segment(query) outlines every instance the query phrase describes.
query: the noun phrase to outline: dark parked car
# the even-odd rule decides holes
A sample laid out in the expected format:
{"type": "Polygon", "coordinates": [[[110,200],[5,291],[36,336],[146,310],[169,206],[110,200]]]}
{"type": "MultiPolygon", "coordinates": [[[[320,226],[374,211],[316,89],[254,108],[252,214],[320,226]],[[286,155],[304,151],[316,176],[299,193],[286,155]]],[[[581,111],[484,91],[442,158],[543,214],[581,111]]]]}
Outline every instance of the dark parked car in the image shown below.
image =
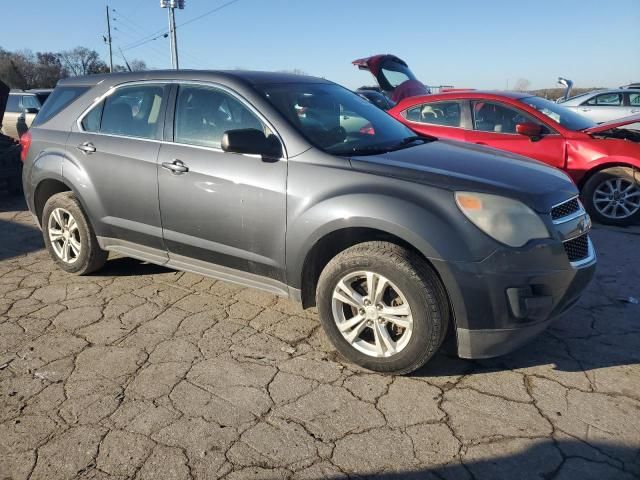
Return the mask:
{"type": "MultiPolygon", "coordinates": [[[[0,192],[18,193],[21,189],[21,181],[22,165],[20,161],[20,147],[13,138],[0,133],[0,192]]],[[[10,88],[0,80],[0,127],[2,127],[4,118],[5,109],[9,96],[10,88]]]]}
{"type": "Polygon", "coordinates": [[[546,328],[552,319],[575,302],[593,275],[596,259],[588,233],[590,220],[579,201],[576,187],[563,172],[515,155],[466,144],[420,136],[351,91],[319,78],[259,72],[159,71],[63,79],[22,141],[25,160],[23,179],[28,206],[42,230],[49,253],[62,269],[80,275],[95,271],[105,263],[109,251],[258,288],[298,300],[306,307],[317,305],[323,326],[340,353],[368,369],[405,374],[421,366],[439,349],[449,331],[461,357],[480,358],[507,353],[546,328]]]}
{"type": "Polygon", "coordinates": [[[395,103],[389,99],[389,98],[379,91],[365,88],[361,88],[357,90],[356,89],[356,93],[363,97],[376,106],[381,109],[386,111],[395,106],[395,103]]]}

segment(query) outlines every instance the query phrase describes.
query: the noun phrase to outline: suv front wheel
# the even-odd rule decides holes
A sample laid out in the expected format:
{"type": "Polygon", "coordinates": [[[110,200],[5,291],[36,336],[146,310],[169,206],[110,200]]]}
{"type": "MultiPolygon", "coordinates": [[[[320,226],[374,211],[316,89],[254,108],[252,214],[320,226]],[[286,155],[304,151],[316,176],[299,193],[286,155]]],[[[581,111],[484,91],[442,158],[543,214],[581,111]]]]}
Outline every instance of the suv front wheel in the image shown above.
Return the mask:
{"type": "Polygon", "coordinates": [[[438,277],[431,267],[418,255],[397,245],[384,242],[366,242],[346,249],[331,260],[321,273],[317,290],[317,303],[321,320],[326,333],[338,351],[348,359],[368,369],[386,373],[401,374],[412,372],[426,363],[440,347],[445,337],[449,316],[449,308],[444,289],[438,277]]]}
{"type": "Polygon", "coordinates": [[[42,216],[42,227],[45,244],[51,256],[61,268],[70,273],[84,275],[100,269],[105,263],[109,253],[101,249],[92,228],[85,215],[79,202],[71,192],[62,192],[53,196],[46,202],[42,216]]]}

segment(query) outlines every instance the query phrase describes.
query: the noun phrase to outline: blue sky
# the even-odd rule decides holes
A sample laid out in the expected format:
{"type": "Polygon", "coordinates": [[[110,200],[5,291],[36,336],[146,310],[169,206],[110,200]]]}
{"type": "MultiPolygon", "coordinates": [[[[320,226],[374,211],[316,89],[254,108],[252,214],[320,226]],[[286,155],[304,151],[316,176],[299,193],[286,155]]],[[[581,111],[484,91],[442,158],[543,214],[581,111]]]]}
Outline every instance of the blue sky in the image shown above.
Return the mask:
{"type": "MultiPolygon", "coordinates": [[[[354,59],[378,53],[394,53],[407,61],[420,80],[431,85],[446,84],[465,87],[505,89],[521,78],[529,80],[531,88],[553,87],[558,76],[572,78],[577,86],[614,86],[640,80],[640,0],[539,0],[535,2],[491,0],[395,0],[239,0],[231,5],[178,29],[182,68],[242,68],[266,70],[299,69],[314,75],[325,77],[352,88],[373,83],[368,73],[356,70],[350,63],[354,59]]],[[[160,38],[134,48],[125,48],[167,27],[166,10],[161,9],[157,0],[24,0],[3,3],[3,18],[20,18],[25,20],[5,23],[0,31],[0,47],[11,50],[56,51],[81,45],[98,50],[106,60],[107,49],[101,38],[105,30],[105,4],[109,4],[114,17],[114,48],[122,47],[127,58],[143,58],[152,68],[167,68],[170,62],[168,39],[160,38]]],[[[176,12],[178,26],[230,0],[186,0],[186,10],[176,12]]]]}

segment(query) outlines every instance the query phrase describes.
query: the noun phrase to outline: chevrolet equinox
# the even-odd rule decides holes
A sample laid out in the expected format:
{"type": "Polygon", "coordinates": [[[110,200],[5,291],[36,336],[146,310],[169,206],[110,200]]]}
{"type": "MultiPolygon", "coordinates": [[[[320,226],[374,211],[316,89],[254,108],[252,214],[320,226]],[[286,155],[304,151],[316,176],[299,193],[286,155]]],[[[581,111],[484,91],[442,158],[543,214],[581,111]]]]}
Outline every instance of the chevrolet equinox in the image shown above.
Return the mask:
{"type": "Polygon", "coordinates": [[[102,268],[110,251],[176,269],[200,273],[296,299],[305,307],[317,306],[324,329],[339,352],[367,369],[406,374],[425,364],[441,346],[448,331],[462,358],[484,358],[508,353],[546,328],[552,318],[574,304],[594,273],[596,257],[589,235],[590,220],[579,200],[577,188],[563,172],[516,155],[474,145],[415,135],[406,127],[353,92],[331,82],[306,76],[259,72],[154,71],[62,79],[22,140],[23,182],[27,205],[42,229],[47,250],[62,269],[82,276],[102,268]]]}

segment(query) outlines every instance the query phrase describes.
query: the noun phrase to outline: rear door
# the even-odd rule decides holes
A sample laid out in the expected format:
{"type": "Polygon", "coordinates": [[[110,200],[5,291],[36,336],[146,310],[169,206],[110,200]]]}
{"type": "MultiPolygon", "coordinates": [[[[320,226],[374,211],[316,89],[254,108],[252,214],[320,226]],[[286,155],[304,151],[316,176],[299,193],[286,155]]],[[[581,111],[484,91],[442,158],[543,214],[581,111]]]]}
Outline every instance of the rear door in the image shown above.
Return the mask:
{"type": "Polygon", "coordinates": [[[462,141],[466,141],[466,132],[465,128],[469,128],[467,102],[463,100],[445,100],[447,101],[428,102],[418,105],[413,106],[402,112],[401,116],[405,119],[406,123],[410,128],[418,133],[435,136],[439,138],[444,138],[462,141]]]}
{"type": "Polygon", "coordinates": [[[640,90],[635,91],[631,90],[625,94],[625,104],[628,108],[627,113],[629,115],[635,115],[640,113],[640,90]]]}
{"type": "Polygon", "coordinates": [[[548,126],[518,108],[495,101],[473,100],[471,103],[472,129],[466,132],[467,141],[515,153],[539,160],[558,168],[563,168],[565,164],[565,142],[563,137],[548,126]],[[543,133],[537,140],[516,132],[516,124],[530,122],[542,125],[543,133]]]}
{"type": "MultiPolygon", "coordinates": [[[[158,200],[157,161],[168,94],[170,86],[152,81],[120,86],[81,117],[79,125],[74,126],[67,143],[67,151],[73,167],[65,168],[64,175],[72,174],[85,177],[81,180],[86,186],[86,191],[80,193],[91,215],[98,235],[111,238],[120,245],[141,246],[148,247],[147,252],[158,255],[156,260],[161,261],[167,257],[163,242],[158,200]]],[[[81,183],[77,178],[75,184],[81,183]]]]}
{"type": "Polygon", "coordinates": [[[158,176],[160,205],[164,238],[172,263],[188,268],[199,267],[216,270],[222,267],[284,281],[287,159],[267,160],[257,156],[223,152],[221,148],[222,135],[228,130],[254,128],[271,134],[271,128],[249,103],[222,85],[184,84],[176,85],[175,100],[172,104],[173,120],[166,136],[174,141],[164,143],[160,151],[158,176]]]}

